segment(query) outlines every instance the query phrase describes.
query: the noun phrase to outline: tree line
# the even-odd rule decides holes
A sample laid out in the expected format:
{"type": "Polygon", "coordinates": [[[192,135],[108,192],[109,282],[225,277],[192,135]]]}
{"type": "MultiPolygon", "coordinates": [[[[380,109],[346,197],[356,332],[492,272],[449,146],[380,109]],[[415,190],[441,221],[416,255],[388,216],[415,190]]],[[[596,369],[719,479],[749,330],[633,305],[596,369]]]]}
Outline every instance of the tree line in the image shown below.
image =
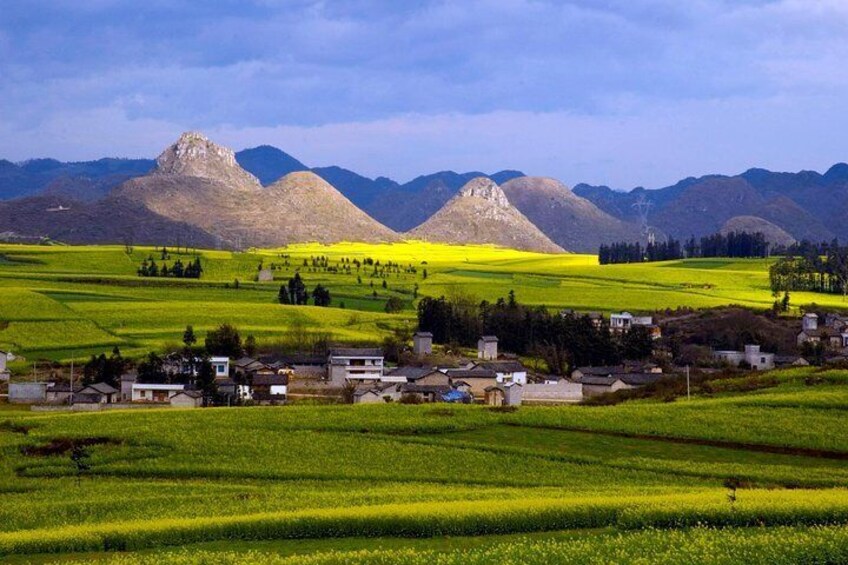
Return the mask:
{"type": "Polygon", "coordinates": [[[332,300],[330,290],[319,284],[310,293],[299,273],[295,273],[294,277],[290,278],[287,284],[281,285],[278,294],[278,302],[281,304],[302,305],[306,305],[311,295],[315,306],[328,307],[332,300]]]}
{"type": "Polygon", "coordinates": [[[787,293],[791,291],[807,291],[848,295],[848,246],[842,246],[835,240],[829,244],[818,246],[810,245],[804,248],[802,255],[787,255],[781,258],[769,268],[770,286],[776,297],[780,292],[787,293]]]}
{"type": "Polygon", "coordinates": [[[159,266],[151,255],[143,261],[137,271],[138,275],[144,277],[159,277],[190,278],[197,279],[201,278],[203,271],[199,257],[198,257],[184,265],[180,259],[176,260],[170,268],[165,262],[159,266]]]}
{"type": "Polygon", "coordinates": [[[670,238],[663,242],[651,242],[644,246],[638,242],[619,242],[601,245],[599,249],[599,261],[600,265],[622,263],[631,263],[674,260],[686,258],[711,258],[716,257],[739,258],[763,258],[769,256],[770,246],[762,232],[751,233],[743,231],[725,234],[717,233],[697,238],[691,237],[682,246],[680,241],[670,238]]]}
{"type": "Polygon", "coordinates": [[[638,327],[619,335],[613,334],[604,320],[599,324],[584,315],[551,313],[544,306],[530,307],[517,302],[514,292],[510,291],[508,297],[498,299],[494,304],[484,301],[477,303],[471,296],[459,296],[434,298],[425,297],[418,304],[418,330],[431,332],[435,343],[473,347],[481,335],[497,335],[502,349],[521,355],[537,356],[544,360],[549,372],[562,375],[579,366],[616,364],[626,359],[638,360],[651,357],[654,342],[646,328],[638,327]]]}

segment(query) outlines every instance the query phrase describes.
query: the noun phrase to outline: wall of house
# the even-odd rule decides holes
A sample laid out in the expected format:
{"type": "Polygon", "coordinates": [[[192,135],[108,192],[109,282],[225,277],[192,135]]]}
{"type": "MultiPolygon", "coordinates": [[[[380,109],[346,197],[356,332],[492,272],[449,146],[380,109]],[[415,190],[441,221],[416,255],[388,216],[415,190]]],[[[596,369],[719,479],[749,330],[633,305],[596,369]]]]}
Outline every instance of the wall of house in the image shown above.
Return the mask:
{"type": "Polygon", "coordinates": [[[8,399],[9,403],[23,404],[41,402],[45,401],[47,386],[43,383],[10,383],[8,391],[9,394],[8,399]]]}
{"type": "Polygon", "coordinates": [[[583,385],[562,379],[557,384],[528,384],[524,386],[523,397],[522,402],[526,404],[538,403],[539,404],[550,404],[571,403],[580,402],[583,398],[583,385]]]}

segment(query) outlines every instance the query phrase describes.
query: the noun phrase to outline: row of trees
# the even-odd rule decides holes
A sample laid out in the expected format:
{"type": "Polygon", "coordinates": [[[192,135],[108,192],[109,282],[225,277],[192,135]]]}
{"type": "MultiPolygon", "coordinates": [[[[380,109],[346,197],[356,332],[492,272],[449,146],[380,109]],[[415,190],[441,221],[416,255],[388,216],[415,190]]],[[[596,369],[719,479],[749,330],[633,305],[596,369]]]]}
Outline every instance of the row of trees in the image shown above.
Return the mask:
{"type": "Polygon", "coordinates": [[[679,241],[670,238],[664,242],[650,242],[645,248],[639,243],[618,242],[607,245],[601,245],[599,251],[599,260],[600,264],[630,263],[682,259],[683,255],[679,241]]]}
{"type": "Polygon", "coordinates": [[[690,258],[697,257],[763,258],[769,255],[770,246],[763,233],[759,232],[751,233],[744,231],[740,232],[732,232],[725,234],[718,233],[702,237],[698,243],[693,236],[688,240],[684,246],[685,255],[690,258]]]}
{"type": "Polygon", "coordinates": [[[772,291],[776,295],[782,292],[787,293],[791,291],[808,291],[848,295],[848,246],[842,247],[835,241],[825,249],[825,254],[821,255],[813,248],[808,249],[806,255],[800,256],[791,255],[783,257],[771,266],[769,270],[769,275],[772,291]]]}
{"type": "Polygon", "coordinates": [[[713,257],[750,258],[765,257],[769,255],[770,246],[763,233],[743,232],[718,233],[702,237],[697,241],[693,236],[682,245],[680,241],[670,238],[664,242],[652,242],[643,247],[641,243],[619,242],[599,246],[599,264],[631,263],[672,260],[685,258],[713,257]]]}
{"type": "Polygon", "coordinates": [[[324,307],[330,306],[332,300],[330,290],[319,284],[310,293],[299,273],[295,273],[294,277],[290,278],[287,284],[281,286],[278,295],[278,299],[279,303],[283,304],[304,305],[308,304],[309,297],[312,297],[314,305],[324,307]]]}
{"type": "Polygon", "coordinates": [[[137,271],[138,275],[144,277],[162,277],[185,278],[192,278],[197,279],[201,278],[203,271],[199,257],[198,257],[184,265],[180,259],[176,260],[170,268],[165,262],[160,267],[151,256],[144,260],[137,271]]]}
{"type": "Polygon", "coordinates": [[[520,355],[533,355],[542,358],[553,374],[565,374],[568,370],[579,366],[616,364],[625,359],[644,359],[651,355],[653,347],[651,336],[645,328],[637,328],[620,335],[613,334],[606,323],[596,324],[586,316],[553,314],[543,307],[530,307],[517,303],[514,292],[510,291],[509,296],[492,303],[485,301],[477,303],[472,297],[465,295],[435,298],[425,297],[418,304],[419,330],[433,332],[434,342],[473,347],[480,335],[488,334],[497,335],[503,348],[520,355]]]}

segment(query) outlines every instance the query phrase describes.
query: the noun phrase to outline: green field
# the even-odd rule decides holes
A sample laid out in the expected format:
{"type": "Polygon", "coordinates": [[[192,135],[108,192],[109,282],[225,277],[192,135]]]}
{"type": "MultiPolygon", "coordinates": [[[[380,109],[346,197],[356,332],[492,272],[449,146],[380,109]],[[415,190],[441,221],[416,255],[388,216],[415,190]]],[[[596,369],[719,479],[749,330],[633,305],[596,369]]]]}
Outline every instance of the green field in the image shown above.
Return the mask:
{"type": "Polygon", "coordinates": [[[672,402],[636,401],[608,407],[521,408],[510,413],[479,406],[405,405],[132,410],[85,414],[40,414],[0,407],[0,561],[11,563],[104,561],[110,563],[629,563],[840,563],[848,560],[848,392],[848,372],[828,371],[809,378],[815,369],[776,371],[778,386],[742,394],[727,393],[672,402]],[[91,468],[77,480],[69,454],[72,442],[89,443],[91,468]],[[732,502],[728,480],[739,486],[732,502]]]}
{"type": "MultiPolygon", "coordinates": [[[[621,310],[646,311],[682,306],[708,307],[732,304],[766,308],[774,301],[768,287],[767,260],[691,260],[649,264],[599,266],[594,255],[546,255],[482,246],[453,246],[414,242],[387,245],[341,244],[330,246],[304,244],[278,250],[259,250],[248,252],[200,251],[205,274],[201,280],[140,278],[135,270],[153,249],[136,247],[130,255],[121,246],[57,247],[4,245],[0,249],[0,348],[9,348],[32,359],[81,359],[117,345],[129,356],[178,342],[185,326],[190,324],[202,332],[228,321],[262,342],[271,342],[292,331],[327,333],[337,341],[362,342],[379,340],[396,327],[414,328],[415,311],[414,288],[417,283],[420,296],[440,296],[460,292],[492,301],[514,289],[521,303],[607,312],[621,310]],[[319,283],[329,288],[333,297],[332,309],[278,305],[276,298],[279,286],[299,270],[310,289],[319,283]],[[304,260],[326,255],[332,268],[343,258],[397,263],[400,272],[374,277],[372,266],[340,273],[303,265],[304,260]],[[275,282],[255,282],[260,262],[267,268],[276,263],[275,282]],[[402,299],[406,308],[399,314],[385,314],[385,301],[392,296],[402,299]]],[[[840,296],[794,292],[792,305],[813,303],[844,307],[840,296]]]]}

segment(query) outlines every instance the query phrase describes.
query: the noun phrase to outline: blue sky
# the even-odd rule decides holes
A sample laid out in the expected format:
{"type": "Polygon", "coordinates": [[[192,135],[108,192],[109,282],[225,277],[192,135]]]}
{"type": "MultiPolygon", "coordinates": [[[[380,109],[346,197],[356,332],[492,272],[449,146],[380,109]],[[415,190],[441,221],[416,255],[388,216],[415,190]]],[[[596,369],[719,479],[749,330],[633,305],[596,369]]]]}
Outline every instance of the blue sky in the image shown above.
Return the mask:
{"type": "Polygon", "coordinates": [[[560,179],[567,183],[590,182],[622,188],[663,186],[688,175],[740,172],[755,165],[778,170],[823,169],[848,158],[848,33],[848,2],[841,0],[619,0],[593,1],[467,0],[451,2],[400,0],[207,2],[90,0],[3,0],[0,12],[0,157],[16,160],[39,156],[78,160],[106,156],[154,156],[186,129],[198,130],[235,149],[266,143],[276,145],[313,166],[338,164],[368,175],[384,174],[400,180],[441,169],[492,171],[509,167],[560,179]]]}

